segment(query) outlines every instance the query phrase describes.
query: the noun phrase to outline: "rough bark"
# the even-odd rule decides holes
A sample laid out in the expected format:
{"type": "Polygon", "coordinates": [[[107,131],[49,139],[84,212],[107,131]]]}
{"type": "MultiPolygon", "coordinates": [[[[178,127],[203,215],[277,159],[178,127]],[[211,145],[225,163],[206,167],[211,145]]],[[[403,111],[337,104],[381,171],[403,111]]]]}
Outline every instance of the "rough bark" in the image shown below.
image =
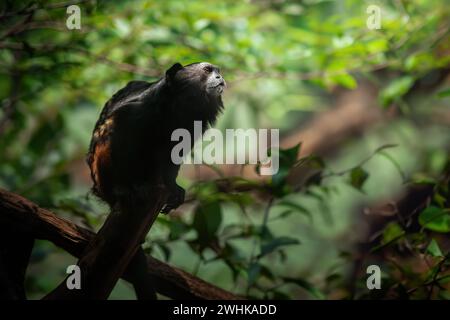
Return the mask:
{"type": "MultiPolygon", "coordinates": [[[[0,221],[3,225],[13,226],[25,234],[38,239],[49,240],[69,253],[80,258],[88,245],[95,235],[93,232],[64,219],[58,217],[51,211],[41,208],[32,202],[16,194],[0,189],[0,221]]],[[[169,265],[150,256],[146,256],[147,268],[147,275],[143,278],[138,273],[133,266],[134,259],[140,259],[135,257],[123,272],[122,278],[141,287],[143,283],[152,283],[158,293],[176,299],[239,299],[241,298],[204,281],[180,269],[169,265]]],[[[137,249],[137,254],[142,255],[141,249],[137,249]]]]}

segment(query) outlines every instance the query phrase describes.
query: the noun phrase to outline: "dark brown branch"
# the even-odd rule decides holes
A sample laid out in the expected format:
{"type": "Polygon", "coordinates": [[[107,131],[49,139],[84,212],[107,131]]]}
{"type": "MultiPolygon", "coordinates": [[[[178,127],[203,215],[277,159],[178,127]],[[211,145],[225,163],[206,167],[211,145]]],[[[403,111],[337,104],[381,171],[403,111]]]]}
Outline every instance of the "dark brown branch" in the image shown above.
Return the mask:
{"type": "Polygon", "coordinates": [[[155,221],[167,198],[166,190],[162,187],[154,187],[141,199],[136,198],[119,201],[109,215],[100,230],[91,240],[77,263],[81,273],[81,289],[71,291],[67,286],[67,279],[61,282],[59,286],[45,297],[45,299],[90,299],[103,300],[108,298],[117,282],[131,261],[155,221]]]}
{"type": "MultiPolygon", "coordinates": [[[[41,208],[32,202],[16,194],[0,189],[0,223],[6,223],[31,236],[38,239],[48,240],[75,256],[80,257],[90,241],[96,235],[91,231],[86,229],[64,219],[58,217],[53,213],[48,210],[41,208]]],[[[150,256],[146,256],[148,268],[148,274],[151,279],[144,279],[145,282],[152,282],[159,293],[174,299],[215,299],[228,300],[239,299],[241,298],[204,281],[180,269],[169,265],[150,256]]],[[[122,278],[128,281],[133,282],[136,277],[132,261],[123,274],[122,278]]]]}
{"type": "Polygon", "coordinates": [[[26,270],[34,243],[34,239],[28,235],[20,233],[11,228],[5,228],[0,234],[0,300],[22,300],[26,299],[24,283],[26,270]]]}

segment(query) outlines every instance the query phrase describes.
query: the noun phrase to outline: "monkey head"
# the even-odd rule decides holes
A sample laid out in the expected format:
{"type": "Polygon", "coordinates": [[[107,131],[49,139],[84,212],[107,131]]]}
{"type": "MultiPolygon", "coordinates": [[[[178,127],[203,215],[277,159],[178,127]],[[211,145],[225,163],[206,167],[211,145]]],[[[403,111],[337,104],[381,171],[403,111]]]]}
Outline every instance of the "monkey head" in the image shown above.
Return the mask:
{"type": "Polygon", "coordinates": [[[194,90],[199,94],[205,93],[210,96],[218,97],[223,93],[226,83],[220,72],[218,67],[207,62],[199,62],[187,65],[183,67],[181,64],[177,63],[172,66],[166,73],[166,81],[171,85],[179,89],[194,90]]]}

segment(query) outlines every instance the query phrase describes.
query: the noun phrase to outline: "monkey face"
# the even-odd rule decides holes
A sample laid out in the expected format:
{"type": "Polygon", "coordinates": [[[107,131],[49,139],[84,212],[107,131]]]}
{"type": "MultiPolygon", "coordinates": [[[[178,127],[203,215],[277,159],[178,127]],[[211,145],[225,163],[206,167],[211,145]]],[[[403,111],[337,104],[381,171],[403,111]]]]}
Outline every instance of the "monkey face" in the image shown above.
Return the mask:
{"type": "Polygon", "coordinates": [[[220,73],[220,69],[218,67],[207,62],[200,62],[187,65],[183,67],[179,64],[174,65],[171,69],[168,70],[166,74],[169,74],[175,86],[199,90],[200,92],[204,92],[208,95],[213,96],[219,96],[223,93],[226,83],[224,79],[220,73]]]}
{"type": "Polygon", "coordinates": [[[206,78],[205,80],[205,87],[207,94],[215,96],[221,95],[226,85],[225,81],[220,73],[220,69],[212,64],[206,63],[201,63],[202,72],[204,73],[206,78]]]}

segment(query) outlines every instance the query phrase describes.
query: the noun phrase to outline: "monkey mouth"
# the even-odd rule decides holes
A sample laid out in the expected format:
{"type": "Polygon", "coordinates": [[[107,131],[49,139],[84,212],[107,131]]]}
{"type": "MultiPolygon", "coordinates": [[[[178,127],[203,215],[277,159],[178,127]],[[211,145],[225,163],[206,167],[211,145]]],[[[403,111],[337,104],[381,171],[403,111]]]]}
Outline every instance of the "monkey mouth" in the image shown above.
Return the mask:
{"type": "Polygon", "coordinates": [[[218,84],[213,86],[208,87],[209,90],[215,90],[219,92],[220,93],[222,93],[223,92],[225,87],[225,83],[222,82],[218,84]]]}
{"type": "Polygon", "coordinates": [[[223,92],[226,86],[226,85],[225,81],[220,81],[218,84],[207,87],[207,90],[211,93],[215,95],[221,95],[223,92]]]}
{"type": "Polygon", "coordinates": [[[225,87],[225,82],[221,81],[223,82],[221,82],[214,86],[209,87],[211,88],[214,88],[225,87]]]}
{"type": "Polygon", "coordinates": [[[223,82],[214,87],[220,94],[224,91],[225,87],[225,85],[223,82]]]}

